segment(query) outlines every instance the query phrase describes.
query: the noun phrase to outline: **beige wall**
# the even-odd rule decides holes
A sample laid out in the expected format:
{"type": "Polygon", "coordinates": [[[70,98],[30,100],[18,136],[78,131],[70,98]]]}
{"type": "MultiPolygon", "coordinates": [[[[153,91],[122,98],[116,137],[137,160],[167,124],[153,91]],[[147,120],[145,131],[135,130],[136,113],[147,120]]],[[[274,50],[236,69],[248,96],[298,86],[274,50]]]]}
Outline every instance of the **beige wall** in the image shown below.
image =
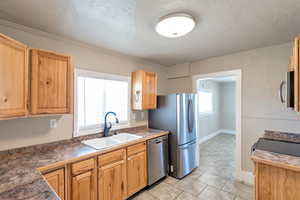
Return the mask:
{"type": "MultiPolygon", "coordinates": [[[[198,88],[196,89],[200,90],[202,89],[207,90],[207,89],[211,91],[213,95],[213,112],[208,114],[203,114],[199,113],[198,118],[198,127],[199,133],[198,131],[199,141],[202,142],[205,137],[207,137],[212,134],[216,133],[220,128],[220,85],[219,83],[215,81],[206,80],[202,80],[198,82],[198,88]],[[203,123],[204,124],[206,125],[204,127],[203,123]]],[[[198,100],[201,101],[201,99],[198,100]]]]}
{"type": "MultiPolygon", "coordinates": [[[[96,48],[81,44],[77,42],[67,40],[35,30],[25,27],[0,20],[0,32],[7,35],[32,47],[56,51],[73,56],[73,61],[76,68],[98,71],[99,72],[109,73],[130,76],[130,72],[139,69],[144,69],[150,71],[154,71],[158,73],[158,92],[161,94],[165,93],[166,89],[166,68],[163,66],[127,56],[122,55],[106,50],[96,48]]],[[[50,117],[45,117],[26,119],[20,119],[4,121],[0,121],[0,150],[42,143],[71,138],[73,130],[73,115],[62,115],[64,116],[50,117]],[[53,129],[49,129],[49,120],[54,118],[58,119],[58,127],[53,129]]],[[[137,113],[137,121],[141,120],[141,113],[137,113]]],[[[143,114],[146,116],[147,112],[143,114]]]]}
{"type": "MultiPolygon", "coordinates": [[[[242,69],[242,169],[248,171],[252,170],[252,163],[250,159],[250,146],[260,137],[261,137],[266,129],[288,131],[300,133],[300,116],[296,113],[287,109],[279,102],[278,95],[278,90],[281,80],[284,80],[291,53],[292,44],[290,43],[280,45],[251,50],[234,54],[202,60],[191,64],[190,75],[203,74],[238,69],[242,69]]],[[[177,88],[184,88],[181,92],[190,91],[192,87],[192,80],[186,78],[182,79],[168,81],[169,91],[173,91],[177,88]],[[176,85],[177,81],[181,85],[176,85]]]]}
{"type": "Polygon", "coordinates": [[[236,103],[235,105],[236,97],[236,86],[235,88],[236,83],[234,82],[221,82],[220,85],[220,129],[231,130],[235,130],[236,128],[236,117],[235,119],[236,113],[236,103]]]}

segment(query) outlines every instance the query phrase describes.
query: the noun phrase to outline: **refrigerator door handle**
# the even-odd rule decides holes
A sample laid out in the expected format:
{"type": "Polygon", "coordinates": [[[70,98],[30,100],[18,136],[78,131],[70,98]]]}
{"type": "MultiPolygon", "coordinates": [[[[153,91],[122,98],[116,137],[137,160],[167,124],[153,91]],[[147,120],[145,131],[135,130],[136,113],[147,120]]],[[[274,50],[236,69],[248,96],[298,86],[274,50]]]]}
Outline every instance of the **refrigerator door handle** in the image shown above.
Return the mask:
{"type": "Polygon", "coordinates": [[[192,111],[191,104],[192,106],[192,100],[188,100],[188,111],[187,116],[188,114],[187,118],[188,116],[188,128],[189,132],[192,132],[193,131],[194,117],[193,115],[195,115],[191,113],[192,111]]]}

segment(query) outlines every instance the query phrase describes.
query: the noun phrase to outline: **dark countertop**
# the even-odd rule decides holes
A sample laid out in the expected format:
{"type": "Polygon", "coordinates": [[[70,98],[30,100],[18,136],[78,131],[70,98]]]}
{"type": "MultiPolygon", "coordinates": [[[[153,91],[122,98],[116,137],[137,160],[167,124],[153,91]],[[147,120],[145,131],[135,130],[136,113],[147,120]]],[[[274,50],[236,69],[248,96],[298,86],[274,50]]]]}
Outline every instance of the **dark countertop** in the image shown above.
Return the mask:
{"type": "Polygon", "coordinates": [[[153,138],[169,133],[165,131],[143,128],[137,128],[135,129],[126,130],[126,132],[136,134],[142,136],[142,138],[131,142],[115,146],[108,149],[98,150],[80,143],[84,140],[100,137],[103,135],[98,134],[87,136],[46,144],[44,144],[27,147],[4,151],[0,152],[0,200],[6,200],[33,199],[46,200],[59,199],[45,180],[38,169],[42,170],[45,167],[54,167],[77,161],[82,159],[105,153],[153,138]]]}
{"type": "MultiPolygon", "coordinates": [[[[300,171],[300,157],[293,156],[277,153],[261,150],[256,150],[252,153],[251,157],[255,162],[259,162],[279,167],[290,169],[297,171],[300,171]]],[[[289,142],[300,143],[300,134],[291,133],[276,131],[265,131],[264,138],[270,139],[273,140],[285,141],[289,142]]]]}

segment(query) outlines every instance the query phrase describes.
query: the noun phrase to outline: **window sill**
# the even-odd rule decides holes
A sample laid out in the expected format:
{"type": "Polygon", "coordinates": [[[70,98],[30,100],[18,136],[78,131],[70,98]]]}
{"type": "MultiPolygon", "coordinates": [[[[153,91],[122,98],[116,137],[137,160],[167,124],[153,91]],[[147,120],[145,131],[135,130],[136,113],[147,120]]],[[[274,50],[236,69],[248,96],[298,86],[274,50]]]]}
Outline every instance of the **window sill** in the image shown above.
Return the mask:
{"type": "MultiPolygon", "coordinates": [[[[133,122],[121,124],[116,125],[115,123],[110,130],[111,131],[122,129],[128,128],[132,128],[142,126],[148,126],[148,121],[140,121],[136,122],[133,122]]],[[[99,128],[97,128],[84,130],[74,131],[73,133],[73,137],[77,137],[84,136],[88,135],[95,134],[103,132],[103,127],[99,128]]]]}

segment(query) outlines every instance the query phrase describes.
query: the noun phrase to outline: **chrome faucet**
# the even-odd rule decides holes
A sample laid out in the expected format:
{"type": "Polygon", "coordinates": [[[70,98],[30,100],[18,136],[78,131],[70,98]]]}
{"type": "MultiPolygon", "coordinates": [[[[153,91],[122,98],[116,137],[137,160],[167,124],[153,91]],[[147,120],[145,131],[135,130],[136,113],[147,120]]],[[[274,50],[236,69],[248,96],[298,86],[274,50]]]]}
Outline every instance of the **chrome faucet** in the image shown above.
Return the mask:
{"type": "Polygon", "coordinates": [[[117,123],[119,123],[119,118],[118,120],[117,116],[115,112],[107,112],[105,115],[104,128],[104,132],[103,130],[104,137],[107,137],[109,134],[109,132],[112,127],[112,123],[110,122],[108,122],[109,124],[109,126],[107,125],[107,117],[109,114],[113,114],[115,116],[116,122],[117,123]]]}

